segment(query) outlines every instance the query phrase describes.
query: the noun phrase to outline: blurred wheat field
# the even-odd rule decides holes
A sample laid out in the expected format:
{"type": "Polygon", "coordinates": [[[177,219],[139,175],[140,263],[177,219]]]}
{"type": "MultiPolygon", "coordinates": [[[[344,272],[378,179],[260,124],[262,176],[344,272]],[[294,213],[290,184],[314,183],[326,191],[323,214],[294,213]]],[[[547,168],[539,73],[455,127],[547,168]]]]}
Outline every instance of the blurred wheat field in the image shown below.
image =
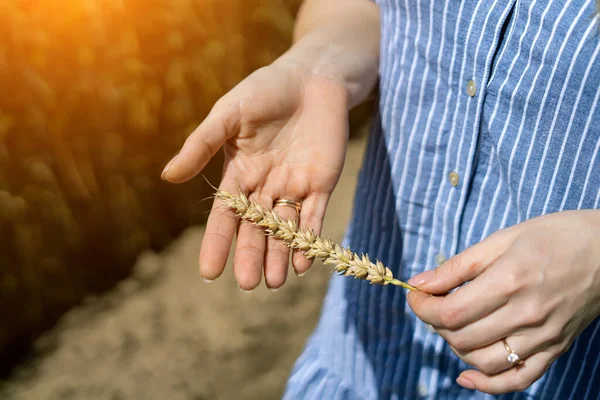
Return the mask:
{"type": "MultiPolygon", "coordinates": [[[[175,187],[165,184],[158,178],[163,165],[177,150],[189,133],[200,123],[218,98],[253,70],[271,62],[290,45],[294,15],[301,0],[0,0],[0,253],[0,343],[1,367],[6,370],[40,332],[53,324],[61,314],[88,295],[105,290],[128,274],[137,255],[145,248],[160,249],[187,226],[204,221],[209,202],[198,203],[211,189],[199,181],[175,187]]],[[[217,181],[221,170],[218,159],[204,172],[211,181],[217,181]]]]}

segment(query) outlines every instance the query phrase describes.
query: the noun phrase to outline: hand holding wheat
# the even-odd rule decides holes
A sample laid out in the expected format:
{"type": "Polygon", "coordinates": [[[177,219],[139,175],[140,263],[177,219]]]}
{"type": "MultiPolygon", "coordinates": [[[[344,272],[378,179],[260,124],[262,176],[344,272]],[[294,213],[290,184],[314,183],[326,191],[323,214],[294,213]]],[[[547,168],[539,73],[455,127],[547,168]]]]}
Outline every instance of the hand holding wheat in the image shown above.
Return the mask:
{"type": "Polygon", "coordinates": [[[315,234],[312,230],[299,229],[294,220],[284,220],[273,210],[267,210],[259,204],[248,199],[246,195],[242,193],[235,195],[223,190],[217,190],[215,196],[222,201],[225,206],[235,211],[240,218],[262,228],[267,235],[283,241],[290,249],[302,251],[305,256],[310,259],[320,259],[324,264],[333,265],[335,270],[344,275],[366,280],[373,284],[387,285],[389,284],[399,286],[411,290],[417,290],[413,286],[394,278],[391,270],[383,265],[380,261],[371,262],[367,254],[359,255],[346,248],[334,243],[331,239],[315,234]]]}
{"type": "MultiPolygon", "coordinates": [[[[303,205],[299,213],[288,207],[276,206],[276,212],[285,219],[297,218],[301,224],[319,232],[328,201],[342,170],[347,142],[347,91],[340,83],[312,72],[289,60],[281,59],[253,73],[217,102],[206,119],[188,138],[179,153],[165,168],[162,178],[170,182],[177,183],[186,181],[197,175],[221,147],[224,157],[223,174],[219,189],[234,192],[240,187],[251,199],[266,207],[271,207],[278,199],[301,200],[303,205]]],[[[281,241],[265,236],[262,229],[252,224],[239,223],[239,218],[216,198],[208,219],[199,254],[200,273],[207,282],[217,279],[224,271],[233,241],[236,236],[233,264],[234,275],[241,289],[247,291],[257,288],[264,274],[266,286],[275,290],[284,284],[289,269],[290,251],[281,241]]],[[[294,271],[301,276],[309,269],[312,261],[294,251],[291,258],[294,271]]]]}

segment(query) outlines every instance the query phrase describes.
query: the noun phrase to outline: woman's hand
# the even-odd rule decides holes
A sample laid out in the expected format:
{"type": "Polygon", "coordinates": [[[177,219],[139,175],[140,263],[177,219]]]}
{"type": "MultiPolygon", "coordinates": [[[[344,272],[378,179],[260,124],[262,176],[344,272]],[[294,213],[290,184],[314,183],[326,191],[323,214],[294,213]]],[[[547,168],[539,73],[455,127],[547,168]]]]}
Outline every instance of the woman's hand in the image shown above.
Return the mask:
{"type": "MultiPolygon", "coordinates": [[[[206,119],[187,139],[180,152],[165,168],[162,178],[170,182],[177,183],[186,181],[197,175],[220,148],[224,149],[224,168],[220,189],[235,193],[241,190],[267,208],[271,208],[276,199],[302,200],[302,207],[299,217],[293,208],[277,207],[277,211],[282,217],[292,219],[299,218],[300,225],[320,232],[327,203],[342,170],[347,140],[348,93],[344,86],[330,77],[310,72],[297,64],[280,59],[270,66],[258,70],[218,101],[206,119]]],[[[266,237],[261,229],[239,221],[231,211],[226,209],[216,200],[209,218],[200,252],[200,271],[205,280],[214,280],[223,272],[234,235],[237,231],[234,273],[241,289],[252,290],[260,283],[263,269],[267,286],[273,289],[279,288],[285,282],[289,263],[289,251],[284,245],[266,237]]],[[[298,274],[304,274],[312,263],[300,254],[294,254],[293,265],[298,274]]]]}
{"type": "Polygon", "coordinates": [[[415,276],[410,282],[424,292],[411,292],[408,297],[411,306],[418,317],[435,328],[463,361],[479,369],[464,371],[456,381],[465,387],[493,394],[524,390],[543,375],[556,358],[567,350],[575,339],[600,313],[600,211],[595,210],[567,211],[540,217],[501,231],[449,260],[438,268],[415,276]],[[522,365],[512,366],[507,359],[508,353],[503,344],[502,339],[525,361],[522,365]],[[445,296],[430,296],[426,293],[442,295],[466,282],[470,282],[445,296]]]}
{"type": "MultiPolygon", "coordinates": [[[[168,164],[163,173],[163,179],[172,182],[183,182],[197,175],[220,148],[224,148],[225,159],[221,189],[236,193],[240,189],[269,209],[276,199],[303,200],[299,217],[292,208],[277,207],[277,212],[285,218],[298,218],[301,226],[320,232],[327,203],[342,170],[347,140],[347,125],[348,109],[364,101],[377,82],[380,41],[379,7],[371,0],[305,0],[297,16],[293,47],[272,64],[255,72],[217,102],[207,118],[186,141],[179,154],[168,164]]],[[[216,201],[209,218],[200,253],[200,272],[206,280],[216,279],[223,271],[234,235],[237,231],[234,273],[241,288],[249,291],[259,284],[264,270],[267,287],[277,289],[285,282],[289,261],[288,249],[272,239],[266,239],[260,229],[244,223],[238,227],[238,219],[216,201]]],[[[300,254],[293,254],[293,265],[297,274],[303,274],[312,263],[300,254]]]]}

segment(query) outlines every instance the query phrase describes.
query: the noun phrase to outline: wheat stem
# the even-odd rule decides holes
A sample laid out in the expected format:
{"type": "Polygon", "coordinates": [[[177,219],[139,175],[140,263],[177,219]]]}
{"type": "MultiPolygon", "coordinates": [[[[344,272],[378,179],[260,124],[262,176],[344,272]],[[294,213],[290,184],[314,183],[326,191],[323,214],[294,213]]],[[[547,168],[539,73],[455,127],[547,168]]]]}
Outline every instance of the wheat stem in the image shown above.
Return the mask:
{"type": "Polygon", "coordinates": [[[417,290],[416,288],[404,282],[394,278],[391,270],[383,265],[380,261],[371,262],[367,254],[358,254],[335,243],[330,239],[316,234],[313,230],[299,228],[294,220],[284,220],[273,210],[267,210],[259,204],[251,200],[243,193],[237,195],[218,189],[215,196],[221,200],[227,208],[231,209],[242,219],[263,228],[266,234],[282,241],[291,249],[302,251],[308,259],[319,259],[323,264],[334,265],[334,270],[342,275],[367,280],[372,284],[389,285],[399,286],[409,290],[417,290]]]}

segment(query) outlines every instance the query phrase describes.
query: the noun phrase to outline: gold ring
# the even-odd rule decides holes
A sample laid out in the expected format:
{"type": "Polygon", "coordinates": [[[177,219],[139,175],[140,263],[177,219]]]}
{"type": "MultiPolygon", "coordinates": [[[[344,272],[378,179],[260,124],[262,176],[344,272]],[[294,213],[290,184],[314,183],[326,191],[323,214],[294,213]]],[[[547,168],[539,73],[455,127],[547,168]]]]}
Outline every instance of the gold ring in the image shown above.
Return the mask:
{"type": "Polygon", "coordinates": [[[274,207],[278,206],[282,206],[294,208],[298,214],[299,212],[300,214],[302,203],[299,201],[297,201],[285,199],[279,199],[275,201],[274,206],[274,207]]]}
{"type": "Polygon", "coordinates": [[[517,353],[513,350],[511,348],[508,344],[505,339],[501,339],[504,346],[508,353],[507,360],[511,365],[519,365],[523,364],[523,361],[517,353]]]}

